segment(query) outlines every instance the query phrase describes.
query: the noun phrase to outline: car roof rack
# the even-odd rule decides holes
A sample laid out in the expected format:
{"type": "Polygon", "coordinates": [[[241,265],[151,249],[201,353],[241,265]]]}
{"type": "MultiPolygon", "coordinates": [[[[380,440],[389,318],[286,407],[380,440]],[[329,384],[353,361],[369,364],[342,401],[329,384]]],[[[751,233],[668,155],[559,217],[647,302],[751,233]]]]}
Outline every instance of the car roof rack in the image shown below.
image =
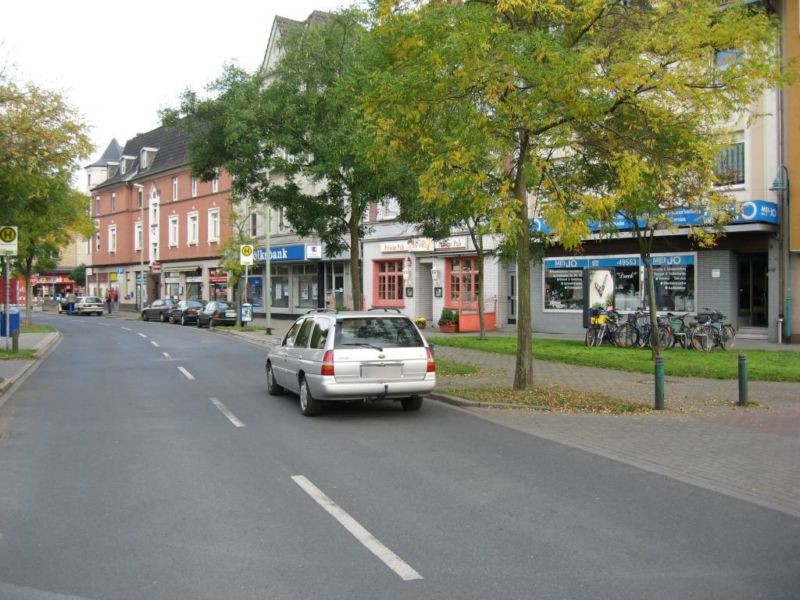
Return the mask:
{"type": "Polygon", "coordinates": [[[335,313],[336,311],[332,309],[328,308],[317,308],[309,310],[304,314],[326,313],[335,313]]]}
{"type": "Polygon", "coordinates": [[[368,312],[394,312],[392,313],[402,314],[400,310],[401,309],[395,308],[380,307],[376,308],[372,308],[368,309],[368,312]]]}

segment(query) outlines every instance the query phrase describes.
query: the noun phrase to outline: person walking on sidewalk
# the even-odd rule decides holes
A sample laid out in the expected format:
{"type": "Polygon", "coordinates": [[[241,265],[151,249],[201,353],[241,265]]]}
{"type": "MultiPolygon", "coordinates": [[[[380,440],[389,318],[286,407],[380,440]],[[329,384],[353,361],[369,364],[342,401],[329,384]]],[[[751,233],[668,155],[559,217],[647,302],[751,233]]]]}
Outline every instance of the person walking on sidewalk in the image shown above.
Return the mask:
{"type": "Polygon", "coordinates": [[[67,296],[67,309],[68,315],[72,315],[74,310],[75,305],[77,298],[74,292],[71,289],[67,296]]]}

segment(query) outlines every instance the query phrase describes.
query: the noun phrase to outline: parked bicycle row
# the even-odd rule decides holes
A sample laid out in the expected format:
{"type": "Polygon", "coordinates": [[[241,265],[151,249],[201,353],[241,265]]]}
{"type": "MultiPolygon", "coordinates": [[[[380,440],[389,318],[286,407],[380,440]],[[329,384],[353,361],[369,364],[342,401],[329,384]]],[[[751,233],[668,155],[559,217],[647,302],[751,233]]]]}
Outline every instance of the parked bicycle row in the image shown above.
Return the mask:
{"type": "Polygon", "coordinates": [[[698,313],[692,321],[686,321],[692,316],[691,312],[680,315],[669,313],[657,316],[658,332],[653,335],[649,312],[641,309],[625,316],[612,309],[605,310],[593,309],[590,314],[590,325],[587,331],[585,341],[587,347],[598,346],[607,343],[623,348],[642,347],[652,347],[657,337],[661,349],[666,350],[678,345],[683,348],[709,352],[715,348],[726,350],[733,348],[735,341],[735,328],[730,323],[726,323],[726,317],[718,310],[705,308],[703,312],[698,313]]]}

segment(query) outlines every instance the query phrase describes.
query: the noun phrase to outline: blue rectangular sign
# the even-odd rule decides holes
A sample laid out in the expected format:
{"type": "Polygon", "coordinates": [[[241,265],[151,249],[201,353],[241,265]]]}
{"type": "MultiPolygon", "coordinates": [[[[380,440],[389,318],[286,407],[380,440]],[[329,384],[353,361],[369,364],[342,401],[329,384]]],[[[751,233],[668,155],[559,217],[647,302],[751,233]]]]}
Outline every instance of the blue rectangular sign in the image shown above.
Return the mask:
{"type": "MultiPolygon", "coordinates": [[[[270,259],[271,262],[291,261],[301,261],[305,260],[305,245],[291,245],[289,246],[271,246],[270,259]]],[[[260,247],[255,250],[254,254],[256,262],[262,263],[266,261],[266,247],[260,247]]]]}

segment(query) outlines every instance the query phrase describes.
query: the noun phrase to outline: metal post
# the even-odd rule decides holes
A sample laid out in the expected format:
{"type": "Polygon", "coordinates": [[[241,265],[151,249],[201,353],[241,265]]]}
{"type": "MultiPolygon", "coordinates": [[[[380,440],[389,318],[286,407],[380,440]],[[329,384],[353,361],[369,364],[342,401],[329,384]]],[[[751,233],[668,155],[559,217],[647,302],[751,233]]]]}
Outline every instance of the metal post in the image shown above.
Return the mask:
{"type": "Polygon", "coordinates": [[[10,296],[9,265],[10,258],[7,254],[4,258],[5,299],[4,304],[5,332],[6,332],[5,349],[7,352],[9,349],[10,325],[10,304],[9,300],[10,296]]]}
{"type": "Polygon", "coordinates": [[[269,204],[265,204],[266,212],[266,231],[265,240],[266,248],[263,287],[263,303],[265,311],[266,323],[266,335],[272,335],[271,316],[271,304],[272,300],[271,277],[271,208],[269,204]]]}
{"type": "Polygon", "coordinates": [[[655,359],[655,410],[664,410],[665,398],[664,358],[660,356],[655,359]]]}
{"type": "Polygon", "coordinates": [[[747,359],[745,354],[739,354],[738,361],[738,373],[739,395],[738,406],[747,406],[748,402],[747,359]]]}

